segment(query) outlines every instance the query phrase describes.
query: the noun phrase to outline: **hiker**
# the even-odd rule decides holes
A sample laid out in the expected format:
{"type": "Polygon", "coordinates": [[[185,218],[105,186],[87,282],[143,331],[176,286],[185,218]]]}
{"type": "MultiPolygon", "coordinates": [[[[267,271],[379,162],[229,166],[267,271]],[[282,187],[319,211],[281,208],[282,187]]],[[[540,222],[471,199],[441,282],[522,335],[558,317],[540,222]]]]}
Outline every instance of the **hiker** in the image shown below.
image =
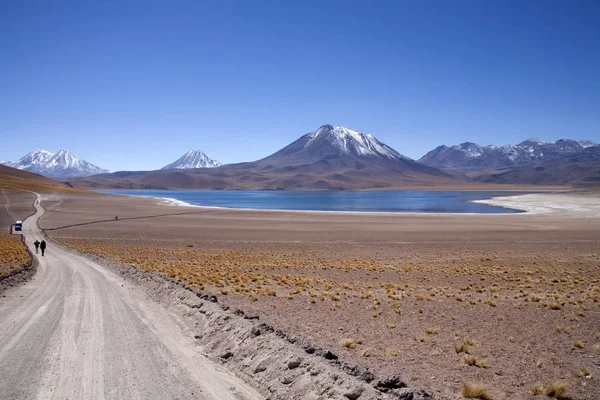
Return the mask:
{"type": "Polygon", "coordinates": [[[40,245],[40,243],[37,239],[34,243],[35,248],[36,252],[36,254],[38,253],[38,249],[40,245]]]}
{"type": "Polygon", "coordinates": [[[46,246],[46,244],[45,240],[42,240],[41,244],[40,242],[40,247],[42,254],[43,257],[45,252],[46,246]]]}

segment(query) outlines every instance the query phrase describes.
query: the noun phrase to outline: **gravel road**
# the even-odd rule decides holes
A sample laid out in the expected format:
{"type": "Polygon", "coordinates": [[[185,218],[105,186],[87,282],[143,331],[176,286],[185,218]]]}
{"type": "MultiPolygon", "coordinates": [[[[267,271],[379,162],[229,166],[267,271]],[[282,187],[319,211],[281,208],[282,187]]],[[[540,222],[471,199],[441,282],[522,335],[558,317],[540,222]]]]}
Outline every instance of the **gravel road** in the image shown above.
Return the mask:
{"type": "MultiPolygon", "coordinates": [[[[229,372],[205,358],[178,322],[177,318],[160,305],[145,298],[141,292],[104,267],[49,242],[45,257],[38,255],[39,265],[37,274],[26,284],[6,292],[0,299],[0,399],[238,399],[263,399],[259,393],[229,372]]],[[[24,221],[24,233],[31,250],[35,239],[41,240],[43,236],[37,226],[37,220],[45,211],[36,203],[36,214],[24,221]]]]}

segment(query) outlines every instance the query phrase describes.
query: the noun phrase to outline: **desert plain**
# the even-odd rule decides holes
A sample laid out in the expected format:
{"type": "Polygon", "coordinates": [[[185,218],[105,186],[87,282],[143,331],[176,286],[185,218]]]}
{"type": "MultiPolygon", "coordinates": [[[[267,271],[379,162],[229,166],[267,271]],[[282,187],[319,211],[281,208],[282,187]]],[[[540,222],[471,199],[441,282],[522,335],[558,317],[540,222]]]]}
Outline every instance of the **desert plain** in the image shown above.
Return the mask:
{"type": "Polygon", "coordinates": [[[566,398],[591,400],[600,398],[600,197],[596,191],[535,194],[491,200],[499,204],[518,206],[529,213],[492,215],[296,212],[245,210],[176,206],[158,199],[98,194],[43,194],[42,201],[46,211],[39,224],[51,238],[82,252],[96,254],[177,280],[197,290],[216,295],[220,302],[253,316],[293,337],[301,338],[331,351],[348,363],[365,365],[379,375],[400,375],[410,386],[422,388],[440,399],[460,399],[465,385],[481,384],[488,398],[505,399],[566,398]]]}

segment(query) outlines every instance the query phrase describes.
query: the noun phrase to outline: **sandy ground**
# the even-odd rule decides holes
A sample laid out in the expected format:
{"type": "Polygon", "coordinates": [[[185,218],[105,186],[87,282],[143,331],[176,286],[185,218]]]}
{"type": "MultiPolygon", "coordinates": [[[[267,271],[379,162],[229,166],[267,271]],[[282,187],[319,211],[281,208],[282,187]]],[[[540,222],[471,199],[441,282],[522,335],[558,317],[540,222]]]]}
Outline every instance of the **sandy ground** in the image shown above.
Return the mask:
{"type": "Polygon", "coordinates": [[[418,215],[249,211],[166,206],[154,199],[133,199],[121,196],[56,196],[43,199],[49,211],[40,222],[49,234],[73,246],[118,258],[134,257],[159,260],[156,270],[166,273],[191,270],[212,272],[196,284],[219,296],[220,301],[259,315],[260,319],[288,333],[334,351],[346,360],[367,365],[381,375],[402,374],[410,385],[425,388],[442,398],[460,398],[457,394],[464,381],[484,381],[498,399],[532,399],[531,387],[564,379],[574,399],[597,399],[600,392],[600,309],[598,301],[600,281],[600,219],[598,194],[577,194],[541,194],[494,199],[495,204],[517,205],[530,213],[505,215],[418,215]],[[485,360],[485,367],[469,366],[454,347],[469,337],[474,343],[467,351],[479,361],[485,360]],[[238,293],[235,284],[247,276],[255,276],[262,287],[250,282],[238,293]],[[340,340],[361,337],[362,343],[344,347],[340,340]],[[277,296],[259,294],[272,287],[277,296]],[[170,258],[178,257],[176,264],[169,264],[170,258]]]}
{"type": "Polygon", "coordinates": [[[23,220],[35,212],[33,205],[35,197],[36,196],[31,193],[0,187],[0,221],[1,233],[9,233],[10,225],[15,223],[18,220],[23,220]]]}

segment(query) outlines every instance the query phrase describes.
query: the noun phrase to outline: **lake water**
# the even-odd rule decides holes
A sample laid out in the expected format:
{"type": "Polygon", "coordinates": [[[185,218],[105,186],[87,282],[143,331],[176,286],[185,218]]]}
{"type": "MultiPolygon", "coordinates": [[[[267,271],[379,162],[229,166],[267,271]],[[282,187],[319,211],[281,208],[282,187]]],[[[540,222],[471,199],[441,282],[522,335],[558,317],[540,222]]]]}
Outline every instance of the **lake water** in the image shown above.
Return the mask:
{"type": "Polygon", "coordinates": [[[284,210],[356,211],[365,212],[416,212],[439,213],[515,213],[521,211],[468,202],[472,200],[488,199],[495,196],[520,194],[515,192],[491,191],[424,191],[412,190],[390,191],[269,191],[221,190],[104,190],[98,192],[117,194],[172,199],[193,205],[235,208],[284,210]]]}

